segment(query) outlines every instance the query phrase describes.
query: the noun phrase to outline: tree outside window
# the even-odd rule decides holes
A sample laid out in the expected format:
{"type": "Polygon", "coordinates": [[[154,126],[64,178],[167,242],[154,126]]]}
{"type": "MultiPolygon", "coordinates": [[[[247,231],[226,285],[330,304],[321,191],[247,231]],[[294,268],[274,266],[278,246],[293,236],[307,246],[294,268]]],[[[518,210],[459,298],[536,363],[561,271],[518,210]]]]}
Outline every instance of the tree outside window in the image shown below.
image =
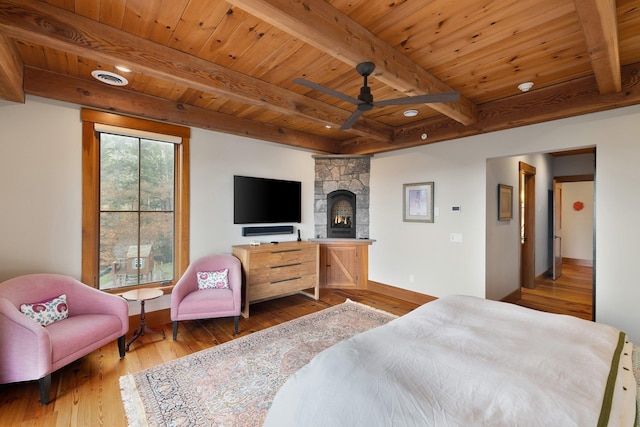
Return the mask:
{"type": "Polygon", "coordinates": [[[148,283],[171,281],[174,277],[173,265],[174,219],[174,143],[104,133],[100,133],[100,258],[99,262],[100,276],[100,290],[148,283]]]}

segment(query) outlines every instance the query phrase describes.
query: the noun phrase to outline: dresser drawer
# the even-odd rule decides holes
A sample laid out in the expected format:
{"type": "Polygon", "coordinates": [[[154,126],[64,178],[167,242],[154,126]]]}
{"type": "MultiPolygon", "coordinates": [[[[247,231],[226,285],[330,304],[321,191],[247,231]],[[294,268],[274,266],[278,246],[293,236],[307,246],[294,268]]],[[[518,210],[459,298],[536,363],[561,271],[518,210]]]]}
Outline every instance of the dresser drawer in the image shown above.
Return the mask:
{"type": "Polygon", "coordinates": [[[271,267],[268,266],[260,268],[252,268],[246,278],[246,285],[250,287],[265,283],[278,282],[282,281],[310,275],[315,275],[316,271],[316,261],[309,261],[307,262],[293,262],[290,264],[279,265],[271,267]]]}
{"type": "Polygon", "coordinates": [[[316,276],[305,276],[303,277],[293,278],[275,282],[258,284],[251,287],[248,291],[250,301],[257,301],[277,296],[281,296],[307,289],[317,287],[317,280],[316,276]]]}
{"type": "Polygon", "coordinates": [[[314,248],[294,249],[284,249],[274,249],[267,252],[259,252],[251,254],[251,260],[250,267],[251,271],[267,267],[282,266],[299,263],[302,263],[316,260],[316,252],[314,248]]]}

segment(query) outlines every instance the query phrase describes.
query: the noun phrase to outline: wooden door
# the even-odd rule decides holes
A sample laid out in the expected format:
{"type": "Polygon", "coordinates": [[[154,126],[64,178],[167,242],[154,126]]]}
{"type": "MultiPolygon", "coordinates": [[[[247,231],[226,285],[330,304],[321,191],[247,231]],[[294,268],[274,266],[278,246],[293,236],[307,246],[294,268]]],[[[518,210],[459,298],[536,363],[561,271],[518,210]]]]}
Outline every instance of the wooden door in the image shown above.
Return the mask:
{"type": "Polygon", "coordinates": [[[531,288],[535,288],[535,179],[536,169],[532,166],[520,161],[519,165],[520,179],[519,199],[520,225],[520,269],[521,287],[531,288]]]}
{"type": "Polygon", "coordinates": [[[358,283],[358,248],[355,246],[327,246],[325,252],[325,262],[324,266],[325,270],[325,287],[357,287],[358,283]]]}

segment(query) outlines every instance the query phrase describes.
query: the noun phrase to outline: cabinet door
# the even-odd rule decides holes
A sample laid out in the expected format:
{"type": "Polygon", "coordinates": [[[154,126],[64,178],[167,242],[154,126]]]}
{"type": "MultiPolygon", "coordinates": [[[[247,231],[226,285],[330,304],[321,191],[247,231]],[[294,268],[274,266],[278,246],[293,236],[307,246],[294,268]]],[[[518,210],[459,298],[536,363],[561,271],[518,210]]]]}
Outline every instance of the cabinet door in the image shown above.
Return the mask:
{"type": "Polygon", "coordinates": [[[325,285],[328,287],[356,287],[358,284],[358,251],[356,247],[327,246],[325,256],[325,285]]]}

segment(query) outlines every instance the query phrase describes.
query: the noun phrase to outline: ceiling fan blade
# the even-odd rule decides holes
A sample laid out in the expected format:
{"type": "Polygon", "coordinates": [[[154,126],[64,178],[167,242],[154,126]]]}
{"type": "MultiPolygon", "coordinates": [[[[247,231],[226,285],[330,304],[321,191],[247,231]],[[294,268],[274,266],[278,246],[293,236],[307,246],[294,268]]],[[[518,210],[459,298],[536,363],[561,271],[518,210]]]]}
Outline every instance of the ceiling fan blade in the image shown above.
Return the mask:
{"type": "Polygon", "coordinates": [[[374,102],[373,105],[377,107],[383,106],[400,105],[425,104],[426,103],[454,102],[460,99],[460,92],[446,92],[444,93],[437,93],[398,98],[374,102]]]}
{"type": "Polygon", "coordinates": [[[343,125],[340,128],[340,130],[345,130],[350,129],[360,116],[362,115],[363,111],[361,110],[356,109],[343,125]]]}
{"type": "Polygon", "coordinates": [[[361,101],[337,91],[307,80],[301,78],[297,78],[292,81],[295,83],[315,90],[320,91],[355,105],[358,105],[361,101]]]}

